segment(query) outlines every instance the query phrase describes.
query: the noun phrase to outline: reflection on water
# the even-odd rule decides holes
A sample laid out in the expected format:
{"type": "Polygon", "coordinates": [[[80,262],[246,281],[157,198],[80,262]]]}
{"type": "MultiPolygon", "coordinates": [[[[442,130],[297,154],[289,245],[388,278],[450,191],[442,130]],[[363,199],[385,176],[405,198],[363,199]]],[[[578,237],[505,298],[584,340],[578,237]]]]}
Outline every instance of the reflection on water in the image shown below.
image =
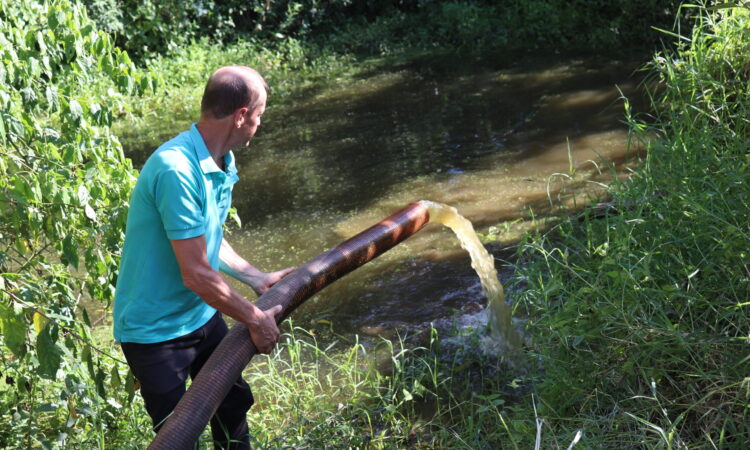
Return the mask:
{"type": "MultiPolygon", "coordinates": [[[[262,128],[250,148],[237,153],[241,181],[235,186],[234,201],[245,226],[228,237],[239,252],[265,271],[301,263],[366,228],[412,201],[428,199],[455,206],[480,232],[505,221],[522,230],[532,206],[538,215],[551,212],[556,198],[568,207],[595,199],[614,168],[621,177],[634,158],[628,148],[619,90],[632,98],[637,82],[630,75],[639,64],[595,59],[553,60],[542,58],[510,61],[499,57],[469,62],[446,56],[388,67],[360,75],[360,79],[316,87],[315,92],[284,105],[269,105],[262,128]]],[[[468,258],[448,232],[433,226],[419,233],[376,261],[356,271],[324,290],[295,313],[297,323],[313,326],[320,320],[331,321],[338,334],[377,333],[425,323],[463,311],[472,311],[485,301],[468,258]]],[[[495,247],[495,257],[508,258],[495,247]]],[[[510,268],[501,266],[501,279],[510,268]]],[[[251,297],[250,289],[240,288],[251,297]]]]}

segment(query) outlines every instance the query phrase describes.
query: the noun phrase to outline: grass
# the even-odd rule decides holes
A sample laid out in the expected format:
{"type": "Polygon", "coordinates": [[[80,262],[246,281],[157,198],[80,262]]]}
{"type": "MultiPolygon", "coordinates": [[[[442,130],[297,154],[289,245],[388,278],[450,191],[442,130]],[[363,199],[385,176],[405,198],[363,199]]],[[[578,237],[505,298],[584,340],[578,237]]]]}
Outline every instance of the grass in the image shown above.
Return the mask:
{"type": "Polygon", "coordinates": [[[633,136],[651,148],[638,171],[628,180],[612,187],[614,208],[601,219],[588,215],[560,222],[548,235],[528,238],[522,245],[516,283],[523,288],[518,307],[531,316],[529,324],[545,375],[537,387],[543,414],[553,419],[555,433],[569,434],[573,429],[583,429],[586,441],[594,446],[740,447],[750,439],[749,317],[750,279],[748,202],[749,148],[747,69],[750,22],[747,8],[735,8],[712,14],[697,8],[698,26],[677,52],[657,55],[650,67],[661,83],[660,94],[654,94],[654,116],[646,123],[629,117],[633,136]]]}
{"type": "MultiPolygon", "coordinates": [[[[448,447],[481,448],[503,440],[509,429],[502,426],[502,419],[511,412],[502,393],[512,391],[507,361],[480,357],[478,341],[469,341],[459,346],[442,344],[434,328],[421,337],[422,345],[416,344],[414,338],[380,341],[375,344],[333,344],[321,350],[312,333],[290,326],[283,343],[272,357],[261,357],[252,364],[246,378],[254,388],[259,403],[250,412],[251,431],[259,448],[297,447],[319,447],[321,443],[338,448],[419,448],[448,447]]],[[[515,390],[524,388],[516,379],[515,390]]]]}

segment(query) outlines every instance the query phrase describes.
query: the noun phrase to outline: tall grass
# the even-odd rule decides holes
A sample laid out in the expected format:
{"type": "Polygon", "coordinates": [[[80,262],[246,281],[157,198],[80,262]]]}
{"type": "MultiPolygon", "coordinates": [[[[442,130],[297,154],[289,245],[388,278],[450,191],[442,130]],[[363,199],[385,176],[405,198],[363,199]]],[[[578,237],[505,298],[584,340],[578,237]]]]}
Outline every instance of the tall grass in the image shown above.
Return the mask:
{"type": "Polygon", "coordinates": [[[255,360],[245,376],[253,387],[258,403],[251,411],[249,419],[256,446],[261,448],[304,447],[364,448],[439,447],[482,448],[506,440],[509,431],[529,426],[521,422],[511,424],[507,418],[512,409],[505,401],[503,392],[523,388],[508,377],[509,367],[502,360],[482,358],[477,341],[449,347],[442,345],[434,328],[420,339],[423,345],[416,345],[414,340],[381,341],[375,344],[333,344],[321,349],[313,335],[303,329],[290,327],[275,354],[255,360]]]}
{"type": "Polygon", "coordinates": [[[657,55],[649,66],[660,83],[653,96],[655,114],[647,123],[629,116],[633,138],[640,139],[650,148],[640,168],[628,181],[613,187],[613,210],[602,218],[588,216],[564,221],[546,236],[528,239],[522,244],[520,268],[516,282],[523,287],[519,307],[531,316],[529,327],[534,336],[545,378],[537,385],[542,413],[550,418],[557,434],[582,429],[590,444],[612,446],[644,445],[674,447],[740,447],[750,441],[750,230],[750,146],[748,73],[750,66],[750,12],[744,6],[711,12],[703,8],[684,10],[697,16],[697,25],[691,35],[680,37],[679,50],[657,55]]]}

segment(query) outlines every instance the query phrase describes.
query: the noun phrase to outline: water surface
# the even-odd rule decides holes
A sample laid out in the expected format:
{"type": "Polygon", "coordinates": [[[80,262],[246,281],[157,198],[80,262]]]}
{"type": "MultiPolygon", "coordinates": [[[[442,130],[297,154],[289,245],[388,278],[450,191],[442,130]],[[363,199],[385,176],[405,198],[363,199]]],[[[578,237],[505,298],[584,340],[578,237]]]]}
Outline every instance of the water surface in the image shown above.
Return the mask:
{"type": "MultiPolygon", "coordinates": [[[[261,129],[250,148],[236,152],[241,181],[234,189],[234,203],[245,226],[227,237],[237,250],[264,271],[300,264],[412,202],[427,199],[453,205],[481,232],[520,228],[530,225],[531,208],[539,218],[560,202],[574,208],[599,197],[602,184],[613,176],[625,176],[634,164],[633,149],[629,148],[620,91],[634,98],[638,81],[632,74],[641,62],[582,58],[542,57],[465,59],[442,55],[363,71],[357,78],[321,84],[283,105],[269,104],[261,129]]],[[[338,335],[382,334],[422,326],[439,319],[476,311],[484,303],[478,278],[469,265],[469,260],[449,231],[435,224],[380,258],[340,280],[309,301],[293,315],[296,322],[310,328],[333,326],[338,335]]],[[[502,243],[491,246],[503,279],[512,268],[502,243]]],[[[255,297],[247,287],[238,286],[245,295],[255,297]]]]}

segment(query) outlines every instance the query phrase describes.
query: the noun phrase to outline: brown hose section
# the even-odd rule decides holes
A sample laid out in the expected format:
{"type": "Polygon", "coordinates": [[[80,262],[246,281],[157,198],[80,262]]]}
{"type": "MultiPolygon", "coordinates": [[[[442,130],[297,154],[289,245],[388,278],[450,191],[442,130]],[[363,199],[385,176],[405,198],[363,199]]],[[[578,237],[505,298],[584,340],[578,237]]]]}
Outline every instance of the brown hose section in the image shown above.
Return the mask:
{"type": "MultiPolygon", "coordinates": [[[[385,252],[421,229],[429,220],[429,214],[426,206],[418,202],[410,204],[396,213],[332,249],[314,258],[284,278],[258,299],[255,304],[263,311],[282,304],[283,309],[276,322],[281,322],[296,308],[310,297],[337,279],[385,252]]],[[[151,444],[148,449],[191,449],[233,384],[256,352],[245,325],[239,323],[233,326],[205,364],[151,444]]]]}

